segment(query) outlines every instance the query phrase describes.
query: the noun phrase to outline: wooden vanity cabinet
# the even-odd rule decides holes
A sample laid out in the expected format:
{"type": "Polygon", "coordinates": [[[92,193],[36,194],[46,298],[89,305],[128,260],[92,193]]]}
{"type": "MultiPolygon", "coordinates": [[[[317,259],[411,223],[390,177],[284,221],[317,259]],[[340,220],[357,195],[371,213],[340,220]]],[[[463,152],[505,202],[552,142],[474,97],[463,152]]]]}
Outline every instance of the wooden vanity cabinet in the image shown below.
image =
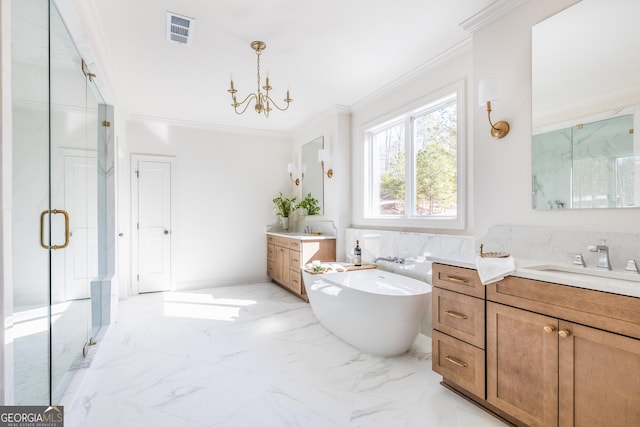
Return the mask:
{"type": "Polygon", "coordinates": [[[500,282],[487,286],[487,402],[529,426],[640,426],[640,339],[640,299],[514,277],[510,277],[500,282]],[[634,335],[625,337],[622,333],[634,335]]]}
{"type": "Polygon", "coordinates": [[[477,275],[475,271],[433,263],[433,370],[443,375],[443,384],[512,423],[524,426],[612,426],[621,427],[640,426],[640,298],[625,296],[511,276],[481,288],[486,297],[477,288],[477,275]],[[484,317],[480,330],[476,322],[479,317],[484,317]]]}
{"type": "Polygon", "coordinates": [[[335,239],[303,239],[271,234],[267,234],[267,274],[272,280],[290,291],[299,297],[308,302],[308,299],[302,278],[302,270],[304,265],[314,260],[320,260],[324,262],[331,262],[336,260],[336,250],[335,239]]]}

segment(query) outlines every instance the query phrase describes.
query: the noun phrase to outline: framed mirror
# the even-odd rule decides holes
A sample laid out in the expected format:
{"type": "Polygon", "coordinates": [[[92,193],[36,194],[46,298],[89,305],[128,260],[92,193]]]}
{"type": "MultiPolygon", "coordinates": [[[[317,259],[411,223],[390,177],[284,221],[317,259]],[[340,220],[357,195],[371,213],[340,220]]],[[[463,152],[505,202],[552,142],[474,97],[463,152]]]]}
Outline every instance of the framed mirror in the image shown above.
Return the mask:
{"type": "Polygon", "coordinates": [[[638,126],[640,106],[640,27],[636,22],[640,12],[640,2],[633,0],[618,0],[615,8],[606,0],[583,0],[532,27],[532,204],[534,209],[622,208],[640,206],[640,134],[634,131],[638,126]]]}
{"type": "Polygon", "coordinates": [[[301,166],[304,174],[304,178],[301,183],[301,195],[303,199],[309,193],[318,200],[320,209],[319,215],[324,215],[324,182],[322,170],[318,157],[319,150],[323,149],[323,137],[321,136],[303,145],[301,151],[301,166]]]}

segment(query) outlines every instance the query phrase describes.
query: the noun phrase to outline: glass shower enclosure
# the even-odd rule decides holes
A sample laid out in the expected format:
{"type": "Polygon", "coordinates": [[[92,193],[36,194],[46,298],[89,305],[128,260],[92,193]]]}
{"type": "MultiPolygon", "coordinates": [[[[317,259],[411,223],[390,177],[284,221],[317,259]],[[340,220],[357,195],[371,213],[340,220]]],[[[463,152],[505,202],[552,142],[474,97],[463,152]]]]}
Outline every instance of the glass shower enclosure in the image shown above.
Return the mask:
{"type": "Polygon", "coordinates": [[[13,199],[13,320],[14,400],[16,405],[38,405],[59,404],[74,373],[82,365],[102,323],[100,316],[100,293],[91,283],[99,279],[100,258],[104,252],[105,239],[100,230],[100,182],[104,182],[104,149],[106,126],[104,102],[95,85],[94,78],[79,53],[52,0],[21,0],[12,2],[12,33],[13,199]]]}

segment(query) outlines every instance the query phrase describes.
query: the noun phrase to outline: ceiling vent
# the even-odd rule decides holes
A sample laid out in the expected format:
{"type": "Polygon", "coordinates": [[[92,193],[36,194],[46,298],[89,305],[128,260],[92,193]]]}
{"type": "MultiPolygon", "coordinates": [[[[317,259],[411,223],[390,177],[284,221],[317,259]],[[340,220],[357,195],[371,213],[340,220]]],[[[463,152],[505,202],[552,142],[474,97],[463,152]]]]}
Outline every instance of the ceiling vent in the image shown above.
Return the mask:
{"type": "Polygon", "coordinates": [[[195,21],[195,19],[176,14],[171,12],[167,12],[167,40],[175,42],[184,45],[191,45],[195,21]]]}

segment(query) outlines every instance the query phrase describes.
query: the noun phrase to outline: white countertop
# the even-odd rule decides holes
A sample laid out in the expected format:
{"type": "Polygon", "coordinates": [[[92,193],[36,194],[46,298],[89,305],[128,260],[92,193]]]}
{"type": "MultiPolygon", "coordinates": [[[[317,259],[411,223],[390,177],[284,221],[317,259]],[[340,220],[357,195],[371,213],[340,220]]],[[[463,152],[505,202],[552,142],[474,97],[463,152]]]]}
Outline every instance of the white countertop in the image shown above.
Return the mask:
{"type": "Polygon", "coordinates": [[[269,231],[265,234],[267,234],[301,240],[328,240],[332,239],[335,240],[337,236],[323,234],[317,235],[312,235],[299,232],[294,232],[278,231],[280,232],[273,231],[269,231]]]}
{"type": "MultiPolygon", "coordinates": [[[[512,276],[577,287],[587,289],[640,298],[640,281],[624,280],[620,278],[598,277],[597,274],[606,274],[606,272],[595,268],[576,268],[577,271],[592,272],[594,275],[560,271],[544,271],[532,269],[531,267],[549,265],[561,265],[561,264],[548,261],[515,258],[516,269],[512,276]]],[[[468,256],[449,255],[440,257],[429,257],[430,261],[443,264],[465,268],[476,269],[475,256],[468,256]]],[[[634,273],[619,271],[613,271],[614,275],[631,279],[640,280],[640,276],[634,273]]],[[[569,270],[573,267],[568,264],[569,270]]]]}

